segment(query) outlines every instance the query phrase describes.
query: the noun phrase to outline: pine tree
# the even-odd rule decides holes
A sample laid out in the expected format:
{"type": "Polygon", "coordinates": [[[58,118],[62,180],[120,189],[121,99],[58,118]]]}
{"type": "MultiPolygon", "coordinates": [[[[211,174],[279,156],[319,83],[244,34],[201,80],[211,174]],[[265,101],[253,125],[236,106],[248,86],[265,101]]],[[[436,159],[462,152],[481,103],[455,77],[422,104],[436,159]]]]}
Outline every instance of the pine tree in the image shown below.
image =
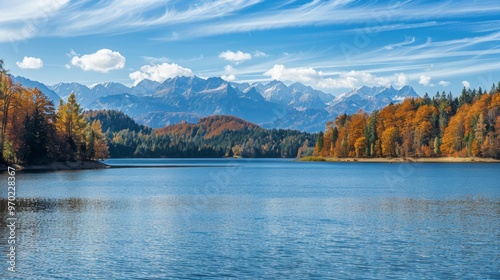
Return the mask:
{"type": "Polygon", "coordinates": [[[4,68],[4,60],[2,59],[0,59],[0,75],[7,75],[8,71],[4,68]]]}
{"type": "Polygon", "coordinates": [[[324,134],[321,130],[318,134],[316,141],[316,147],[315,145],[314,155],[316,156],[320,155],[321,152],[323,148],[324,138],[324,134]]]}
{"type": "Polygon", "coordinates": [[[24,125],[23,144],[20,153],[23,162],[30,164],[37,163],[42,163],[49,162],[52,158],[51,152],[53,149],[53,139],[50,139],[51,135],[54,135],[54,107],[52,102],[41,92],[37,89],[32,90],[33,98],[33,108],[31,113],[25,115],[24,125]]]}

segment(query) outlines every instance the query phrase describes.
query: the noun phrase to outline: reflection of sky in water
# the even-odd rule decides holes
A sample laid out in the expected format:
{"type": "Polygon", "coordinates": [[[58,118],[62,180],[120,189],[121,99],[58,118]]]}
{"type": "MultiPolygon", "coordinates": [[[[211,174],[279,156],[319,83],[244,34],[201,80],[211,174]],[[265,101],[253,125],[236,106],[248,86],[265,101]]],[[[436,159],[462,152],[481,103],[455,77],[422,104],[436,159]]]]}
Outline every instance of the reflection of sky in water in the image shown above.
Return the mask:
{"type": "MultiPolygon", "coordinates": [[[[18,269],[23,277],[104,278],[184,277],[199,278],[204,276],[250,278],[405,278],[492,278],[499,277],[500,215],[500,194],[496,165],[485,165],[480,169],[473,165],[423,165],[416,167],[412,175],[404,178],[409,186],[393,188],[387,185],[383,173],[388,170],[398,172],[397,166],[376,164],[307,164],[267,160],[244,163],[240,173],[227,177],[222,176],[225,169],[217,168],[142,169],[138,168],[91,171],[18,174],[18,195],[23,206],[18,209],[21,225],[18,231],[18,269]],[[214,178],[221,178],[219,189],[207,196],[200,196],[200,190],[214,178]],[[481,183],[477,184],[476,176],[482,176],[481,183]]],[[[5,239],[0,239],[0,250],[6,251],[5,239]]],[[[0,235],[7,236],[6,228],[1,224],[0,235]]]]}

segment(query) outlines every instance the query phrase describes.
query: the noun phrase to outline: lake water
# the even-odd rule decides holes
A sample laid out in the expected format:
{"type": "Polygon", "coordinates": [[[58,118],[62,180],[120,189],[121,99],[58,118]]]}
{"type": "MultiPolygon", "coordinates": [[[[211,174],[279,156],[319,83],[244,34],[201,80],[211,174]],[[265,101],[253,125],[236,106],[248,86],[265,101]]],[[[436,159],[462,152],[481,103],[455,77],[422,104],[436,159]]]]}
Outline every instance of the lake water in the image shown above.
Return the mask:
{"type": "MultiPolygon", "coordinates": [[[[118,159],[106,161],[112,165],[149,167],[96,170],[16,173],[18,207],[17,250],[16,273],[7,272],[7,237],[5,201],[2,205],[0,235],[0,250],[2,257],[0,278],[39,279],[197,279],[201,278],[294,279],[500,279],[500,164],[469,164],[303,163],[280,159],[170,159],[118,159]]],[[[7,173],[2,173],[2,186],[7,182],[7,173]]],[[[6,188],[2,187],[1,195],[6,198],[6,188]]]]}

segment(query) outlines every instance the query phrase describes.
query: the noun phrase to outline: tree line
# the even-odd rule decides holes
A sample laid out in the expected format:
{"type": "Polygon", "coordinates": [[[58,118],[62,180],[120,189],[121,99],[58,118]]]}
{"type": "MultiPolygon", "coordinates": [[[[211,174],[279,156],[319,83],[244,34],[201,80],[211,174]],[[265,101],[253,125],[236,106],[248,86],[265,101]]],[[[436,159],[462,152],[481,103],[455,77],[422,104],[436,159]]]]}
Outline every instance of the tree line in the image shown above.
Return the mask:
{"type": "Polygon", "coordinates": [[[314,155],[329,157],[438,157],[442,156],[463,157],[469,156],[495,158],[500,158],[500,81],[497,86],[494,83],[490,91],[463,88],[461,95],[454,98],[451,93],[438,92],[431,99],[427,93],[423,98],[407,99],[399,104],[391,104],[370,114],[361,111],[352,115],[341,114],[335,120],[326,124],[325,132],[320,132],[317,136],[314,155]]]}
{"type": "Polygon", "coordinates": [[[77,102],[74,94],[70,95],[67,103],[60,100],[57,110],[53,102],[39,90],[27,88],[13,82],[11,77],[3,67],[3,61],[0,61],[0,154],[2,163],[39,164],[46,164],[54,161],[85,160],[104,158],[109,155],[106,139],[99,121],[89,122],[85,120],[80,106],[77,102]]]}

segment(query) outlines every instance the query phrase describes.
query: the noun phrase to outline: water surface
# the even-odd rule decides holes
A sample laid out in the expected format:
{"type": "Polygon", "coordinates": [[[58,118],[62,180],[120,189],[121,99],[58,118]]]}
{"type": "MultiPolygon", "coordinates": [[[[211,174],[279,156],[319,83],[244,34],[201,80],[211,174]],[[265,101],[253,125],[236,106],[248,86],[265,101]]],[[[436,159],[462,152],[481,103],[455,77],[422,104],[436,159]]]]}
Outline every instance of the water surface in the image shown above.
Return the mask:
{"type": "MultiPolygon", "coordinates": [[[[499,164],[453,164],[431,163],[422,164],[352,163],[301,163],[278,159],[132,159],[108,160],[113,165],[133,165],[146,167],[94,170],[20,173],[16,174],[18,203],[22,206],[17,212],[19,216],[17,277],[39,279],[125,279],[182,278],[189,279],[210,278],[261,278],[402,279],[468,278],[473,279],[500,279],[500,181],[499,164]]],[[[7,252],[5,218],[5,212],[1,212],[0,251],[7,252]]],[[[6,263],[2,261],[0,277],[10,277],[6,263]]],[[[2,198],[7,193],[2,189],[2,198]]]]}

